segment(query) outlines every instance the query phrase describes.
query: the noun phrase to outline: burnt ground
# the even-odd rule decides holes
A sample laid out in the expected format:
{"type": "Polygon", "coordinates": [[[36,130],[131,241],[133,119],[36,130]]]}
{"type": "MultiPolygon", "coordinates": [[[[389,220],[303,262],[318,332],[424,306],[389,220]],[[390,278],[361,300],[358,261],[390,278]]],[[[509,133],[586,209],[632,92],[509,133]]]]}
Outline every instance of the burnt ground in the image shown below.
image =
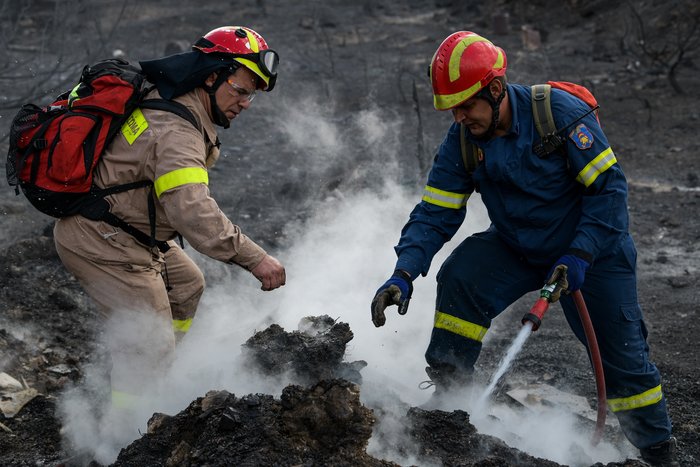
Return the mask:
{"type": "MultiPolygon", "coordinates": [[[[10,119],[21,103],[43,93],[50,97],[69,87],[78,67],[119,49],[135,60],[160,55],[172,41],[188,42],[225,20],[253,26],[283,55],[282,77],[274,93],[264,97],[223,136],[223,156],[212,175],[211,187],[223,210],[264,246],[279,257],[315,254],[295,251],[294,236],[308,227],[319,205],[342,201],[357,192],[377,192],[379,184],[394,183],[417,198],[434,150],[450,119],[432,110],[425,69],[436,46],[450,33],[461,28],[480,32],[507,50],[511,82],[533,83],[555,78],[589,85],[600,102],[603,127],[630,182],[631,229],[638,246],[639,291],[654,361],[660,367],[684,467],[700,461],[700,365],[697,348],[699,201],[698,141],[695,130],[700,118],[696,80],[699,46],[697,37],[698,7],[691,2],[642,3],[580,2],[460,2],[454,1],[292,2],[259,0],[232,5],[147,1],[107,5],[85,0],[66,10],[59,1],[5,2],[0,16],[2,24],[0,120],[3,152],[10,119]],[[540,32],[541,47],[528,47],[520,31],[526,24],[540,32]],[[493,16],[508,11],[509,28],[497,32],[493,16]]],[[[274,393],[224,392],[222,387],[205,388],[172,413],[149,415],[148,430],[119,454],[116,465],[389,465],[398,460],[403,465],[558,465],[551,461],[535,458],[473,428],[466,411],[427,411],[399,401],[396,408],[378,404],[362,376],[375,362],[351,362],[344,347],[367,336],[339,320],[336,339],[326,343],[318,334],[310,340],[269,323],[246,331],[247,337],[267,343],[249,355],[251,365],[284,381],[274,393]],[[404,428],[396,439],[376,428],[392,421],[404,428]],[[397,455],[381,461],[376,444],[392,444],[397,455]],[[268,353],[290,357],[284,362],[269,361],[268,353]]],[[[96,314],[76,282],[64,271],[52,247],[51,220],[36,213],[8,189],[0,199],[0,283],[0,370],[40,392],[15,417],[0,416],[0,465],[88,464],[90,458],[76,454],[62,437],[59,402],[69,388],[82,381],[101,346],[96,314]]],[[[559,313],[552,312],[516,360],[517,374],[510,382],[545,383],[594,400],[590,368],[559,313]]],[[[501,325],[486,346],[476,373],[487,380],[518,329],[501,325]]],[[[215,265],[202,262],[212,288],[230,278],[215,265]]],[[[533,300],[526,296],[502,316],[503,322],[517,320],[533,300]]],[[[364,263],[362,273],[377,278],[389,272],[392,264],[364,263]]],[[[361,309],[344,311],[364,315],[373,289],[367,289],[361,309]]],[[[632,456],[613,465],[639,466],[632,456]]],[[[403,320],[418,319],[416,304],[403,320]]],[[[605,436],[615,440],[620,434],[610,427],[605,436]]],[[[328,272],[347,265],[327,264],[328,272]]],[[[309,315],[326,314],[309,306],[309,315]]]]}

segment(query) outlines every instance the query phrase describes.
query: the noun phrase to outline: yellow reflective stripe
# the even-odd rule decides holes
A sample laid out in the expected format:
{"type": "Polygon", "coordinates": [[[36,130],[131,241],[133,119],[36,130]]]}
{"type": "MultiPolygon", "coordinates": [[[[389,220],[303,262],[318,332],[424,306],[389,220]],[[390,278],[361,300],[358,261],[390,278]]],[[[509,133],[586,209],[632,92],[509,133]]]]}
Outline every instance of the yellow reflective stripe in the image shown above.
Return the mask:
{"type": "Polygon", "coordinates": [[[259,45],[257,40],[255,36],[248,29],[244,28],[242,29],[245,31],[250,44],[251,51],[254,53],[258,53],[259,51],[259,45]]]}
{"type": "Polygon", "coordinates": [[[269,78],[263,73],[258,64],[248,59],[238,57],[234,59],[234,60],[240,63],[250,70],[254,72],[258,76],[265,81],[266,84],[269,84],[269,78]]]}
{"type": "Polygon", "coordinates": [[[139,400],[139,396],[122,391],[112,390],[111,397],[111,402],[113,407],[123,409],[131,408],[135,407],[139,400]]]}
{"type": "MultiPolygon", "coordinates": [[[[245,58],[237,57],[233,59],[240,63],[247,68],[252,71],[267,85],[269,85],[270,77],[266,76],[262,71],[259,65],[255,62],[245,58]]],[[[245,32],[250,45],[250,49],[252,53],[258,53],[260,50],[260,44],[255,36],[252,32],[246,28],[242,28],[245,32]]]]}
{"type": "Polygon", "coordinates": [[[497,56],[496,61],[493,66],[493,69],[499,69],[503,68],[505,60],[504,57],[503,53],[500,49],[497,56]]]}
{"type": "Polygon", "coordinates": [[[459,209],[464,206],[465,206],[470,195],[468,194],[455,193],[449,192],[428,186],[425,186],[424,193],[422,200],[429,203],[443,207],[455,209],[459,209]]]}
{"type": "Polygon", "coordinates": [[[68,96],[69,106],[72,106],[72,103],[80,98],[78,94],[78,90],[82,83],[78,83],[71,91],[68,96]]]}
{"type": "Polygon", "coordinates": [[[208,173],[206,169],[198,167],[191,167],[187,168],[176,169],[157,178],[154,183],[155,190],[158,197],[164,192],[177,187],[188,184],[199,183],[208,184],[208,173]]]}
{"type": "Polygon", "coordinates": [[[596,180],[598,176],[604,172],[610,167],[617,162],[616,158],[611,148],[609,147],[603,151],[584,167],[579,173],[576,180],[588,187],[596,180]]]}
{"type": "Polygon", "coordinates": [[[659,385],[642,393],[628,397],[622,398],[608,399],[608,405],[613,412],[631,410],[644,407],[655,404],[661,400],[663,396],[661,385],[659,385]]]}
{"type": "Polygon", "coordinates": [[[136,108],[121,127],[121,132],[127,141],[129,145],[132,145],[135,140],[148,128],[148,123],[141,110],[136,108]]]}
{"type": "Polygon", "coordinates": [[[481,342],[488,329],[482,326],[461,319],[436,310],[434,326],[435,328],[442,329],[475,341],[481,342]]]}
{"type": "Polygon", "coordinates": [[[454,94],[446,95],[442,95],[434,94],[434,107],[438,110],[445,110],[451,108],[472,97],[481,87],[481,83],[477,81],[477,83],[463,91],[454,94]]]}
{"type": "Polygon", "coordinates": [[[448,68],[450,81],[453,82],[460,78],[460,69],[461,59],[464,52],[471,44],[478,42],[491,42],[486,39],[477,35],[472,35],[462,38],[458,44],[456,44],[451,54],[448,68]]]}
{"type": "Polygon", "coordinates": [[[180,332],[184,333],[188,332],[192,324],[193,318],[181,320],[173,319],[172,325],[175,332],[180,332]]]}

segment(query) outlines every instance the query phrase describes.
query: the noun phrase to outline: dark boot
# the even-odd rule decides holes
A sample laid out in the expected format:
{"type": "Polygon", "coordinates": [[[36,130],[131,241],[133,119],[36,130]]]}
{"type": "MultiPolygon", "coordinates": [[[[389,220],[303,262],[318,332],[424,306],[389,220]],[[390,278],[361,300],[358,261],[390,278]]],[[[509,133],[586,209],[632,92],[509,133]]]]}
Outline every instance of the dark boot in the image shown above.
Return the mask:
{"type": "Polygon", "coordinates": [[[648,448],[640,449],[642,459],[648,464],[653,467],[679,467],[680,465],[677,459],[677,441],[675,437],[672,437],[663,442],[648,448]]]}
{"type": "Polygon", "coordinates": [[[444,367],[436,368],[428,366],[424,369],[430,380],[422,382],[419,387],[422,389],[435,388],[431,398],[421,407],[428,410],[441,410],[450,409],[453,404],[449,404],[450,399],[462,396],[466,396],[459,391],[466,389],[471,379],[471,372],[462,372],[458,371],[452,367],[444,367]]]}

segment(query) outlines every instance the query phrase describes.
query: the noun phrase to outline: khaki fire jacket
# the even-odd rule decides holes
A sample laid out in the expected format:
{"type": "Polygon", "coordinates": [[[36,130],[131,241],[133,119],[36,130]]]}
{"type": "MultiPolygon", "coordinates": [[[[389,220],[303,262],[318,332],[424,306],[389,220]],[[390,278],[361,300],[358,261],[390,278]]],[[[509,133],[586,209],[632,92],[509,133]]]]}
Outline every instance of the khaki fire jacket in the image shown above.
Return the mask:
{"type": "MultiPolygon", "coordinates": [[[[142,109],[136,111],[118,133],[96,169],[94,180],[97,186],[102,188],[141,180],[153,181],[156,212],[156,239],[169,240],[179,232],[194,249],[210,257],[225,262],[238,264],[249,270],[255,268],[267,253],[230,221],[210,195],[208,184],[208,170],[218,160],[217,132],[207,110],[209,98],[203,90],[197,89],[174,99],[190,109],[202,129],[202,133],[185,119],[171,112],[142,109]]],[[[111,212],[143,232],[149,235],[148,200],[149,188],[139,188],[109,196],[107,199],[111,206],[111,212]]],[[[159,98],[155,89],[146,98],[159,98]]]]}

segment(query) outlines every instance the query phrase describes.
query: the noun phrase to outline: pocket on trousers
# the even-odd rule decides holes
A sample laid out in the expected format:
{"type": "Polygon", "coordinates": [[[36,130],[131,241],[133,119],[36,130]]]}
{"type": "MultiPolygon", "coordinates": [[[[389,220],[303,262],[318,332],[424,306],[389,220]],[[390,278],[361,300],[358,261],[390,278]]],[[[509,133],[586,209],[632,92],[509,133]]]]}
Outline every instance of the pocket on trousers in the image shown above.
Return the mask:
{"type": "Polygon", "coordinates": [[[648,367],[648,347],[646,340],[648,334],[639,304],[619,305],[618,312],[609,325],[609,335],[611,339],[606,345],[611,349],[606,357],[610,364],[621,370],[636,372],[646,372],[648,367]]]}
{"type": "Polygon", "coordinates": [[[642,319],[642,314],[640,306],[637,303],[632,305],[621,305],[620,308],[621,313],[619,319],[624,322],[625,321],[629,322],[638,321],[642,319]]]}
{"type": "Polygon", "coordinates": [[[140,267],[160,269],[157,266],[158,262],[151,250],[137,241],[133,236],[102,221],[92,221],[96,223],[96,229],[105,241],[111,248],[102,250],[103,255],[101,259],[106,262],[111,262],[124,263],[128,269],[132,269],[140,267]]]}

